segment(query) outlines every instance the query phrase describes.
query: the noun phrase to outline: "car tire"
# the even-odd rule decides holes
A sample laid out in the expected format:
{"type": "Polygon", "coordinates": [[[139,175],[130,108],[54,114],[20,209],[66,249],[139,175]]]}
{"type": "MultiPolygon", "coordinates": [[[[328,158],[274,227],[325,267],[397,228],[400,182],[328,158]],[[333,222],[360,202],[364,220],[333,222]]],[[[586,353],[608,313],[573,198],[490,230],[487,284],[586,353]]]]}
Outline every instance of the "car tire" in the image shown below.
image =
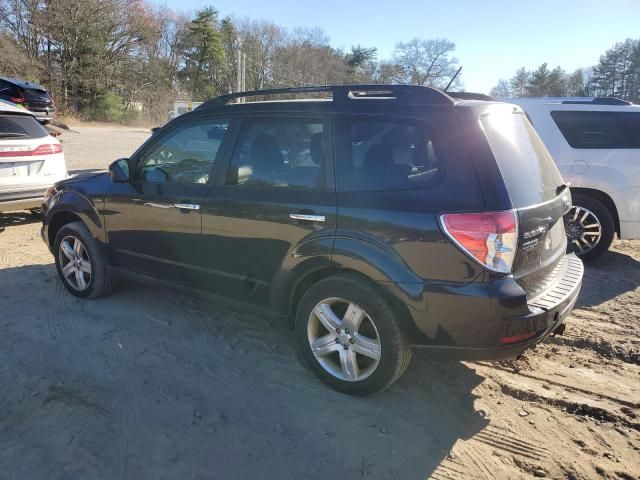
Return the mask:
{"type": "Polygon", "coordinates": [[[567,217],[567,234],[573,247],[573,252],[585,262],[589,262],[599,257],[608,250],[614,238],[616,232],[614,219],[609,209],[599,200],[590,196],[578,194],[573,194],[573,207],[567,217]],[[592,246],[588,246],[596,234],[599,233],[598,241],[592,246]]]}
{"type": "Polygon", "coordinates": [[[115,272],[110,269],[103,246],[93,237],[85,225],[81,222],[75,222],[64,225],[57,233],[54,242],[54,253],[56,268],[61,281],[70,293],[81,298],[93,299],[105,296],[113,290],[116,284],[115,272]]]}
{"type": "Polygon", "coordinates": [[[408,367],[412,353],[408,336],[398,317],[379,292],[367,282],[355,276],[340,274],[320,281],[307,291],[298,305],[295,322],[296,338],[302,356],[312,371],[324,382],[336,390],[351,395],[368,395],[385,389],[395,382],[408,367]]]}

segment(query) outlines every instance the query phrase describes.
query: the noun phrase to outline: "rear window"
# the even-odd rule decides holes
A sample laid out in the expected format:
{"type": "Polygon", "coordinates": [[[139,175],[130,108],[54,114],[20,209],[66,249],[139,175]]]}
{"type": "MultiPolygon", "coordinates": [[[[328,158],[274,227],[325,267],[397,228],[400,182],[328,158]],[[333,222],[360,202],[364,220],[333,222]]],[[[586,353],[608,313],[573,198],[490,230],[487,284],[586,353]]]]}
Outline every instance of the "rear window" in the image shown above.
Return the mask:
{"type": "Polygon", "coordinates": [[[640,112],[615,112],[593,111],[552,111],[551,115],[556,124],[571,147],[578,149],[631,149],[640,148],[640,112]]]}
{"type": "Polygon", "coordinates": [[[564,184],[563,180],[550,154],[531,124],[522,112],[496,112],[481,117],[481,122],[490,145],[515,208],[521,208],[548,201],[556,197],[558,193],[558,187],[564,184]]]}
{"type": "Polygon", "coordinates": [[[24,92],[24,96],[26,100],[48,100],[51,98],[46,90],[34,89],[25,89],[24,92]]]}
{"type": "Polygon", "coordinates": [[[42,138],[47,136],[48,134],[40,124],[31,116],[17,114],[19,115],[0,115],[0,140],[10,138],[42,138]]]}
{"type": "Polygon", "coordinates": [[[339,157],[337,164],[337,177],[339,191],[346,192],[385,191],[421,188],[432,185],[440,179],[441,166],[439,160],[439,141],[431,122],[408,119],[370,116],[354,116],[341,119],[344,124],[340,126],[339,131],[349,132],[348,145],[339,157]]]}

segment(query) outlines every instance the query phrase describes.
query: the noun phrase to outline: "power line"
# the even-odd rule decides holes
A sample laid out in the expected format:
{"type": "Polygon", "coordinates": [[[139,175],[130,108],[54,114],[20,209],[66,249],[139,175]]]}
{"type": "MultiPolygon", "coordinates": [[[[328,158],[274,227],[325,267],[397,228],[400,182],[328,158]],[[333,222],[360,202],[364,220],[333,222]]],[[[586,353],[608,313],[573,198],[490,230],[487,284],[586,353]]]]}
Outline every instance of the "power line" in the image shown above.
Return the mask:
{"type": "MultiPolygon", "coordinates": [[[[289,87],[293,88],[294,86],[295,85],[290,85],[282,82],[275,79],[272,80],[272,81],[277,84],[287,87],[289,87]]],[[[246,69],[256,74],[260,75],[262,73],[255,70],[250,67],[246,67],[246,69]]],[[[308,85],[310,84],[305,84],[308,85]]]]}
{"type": "MultiPolygon", "coordinates": [[[[315,84],[309,83],[289,76],[281,73],[277,72],[271,68],[261,64],[250,57],[245,57],[257,67],[267,70],[273,75],[275,75],[293,82],[297,84],[301,84],[304,86],[311,86],[315,84]]],[[[263,72],[255,72],[254,73],[260,74],[263,72]]],[[[283,82],[276,82],[279,83],[283,82]]]]}

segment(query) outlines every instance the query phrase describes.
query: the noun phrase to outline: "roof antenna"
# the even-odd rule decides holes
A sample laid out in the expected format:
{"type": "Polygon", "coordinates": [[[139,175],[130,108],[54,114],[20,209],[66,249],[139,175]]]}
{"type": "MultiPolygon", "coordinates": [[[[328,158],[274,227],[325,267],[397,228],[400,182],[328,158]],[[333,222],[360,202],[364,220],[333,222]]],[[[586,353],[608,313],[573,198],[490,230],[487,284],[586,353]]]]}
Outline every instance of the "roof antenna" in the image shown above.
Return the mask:
{"type": "Polygon", "coordinates": [[[459,68],[453,76],[448,84],[444,90],[445,94],[446,93],[462,69],[462,66],[459,67],[459,68]]]}

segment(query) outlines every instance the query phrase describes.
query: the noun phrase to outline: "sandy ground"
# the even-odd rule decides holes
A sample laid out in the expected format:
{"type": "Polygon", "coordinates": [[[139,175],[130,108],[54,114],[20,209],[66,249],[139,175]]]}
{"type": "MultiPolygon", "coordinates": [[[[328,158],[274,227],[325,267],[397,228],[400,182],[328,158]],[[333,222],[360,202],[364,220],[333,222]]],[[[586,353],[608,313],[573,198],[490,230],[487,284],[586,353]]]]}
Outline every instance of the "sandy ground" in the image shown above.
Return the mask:
{"type": "Polygon", "coordinates": [[[150,129],[118,127],[86,126],[77,126],[71,125],[69,131],[65,131],[59,138],[63,145],[68,170],[72,172],[99,169],[106,169],[111,162],[122,157],[129,157],[150,135],[150,129]]]}
{"type": "MultiPolygon", "coordinates": [[[[610,252],[587,268],[583,290],[564,337],[551,338],[517,362],[489,363],[432,362],[418,351],[407,373],[391,389],[369,398],[352,398],[330,391],[303,367],[294,347],[293,335],[282,320],[235,311],[208,298],[126,282],[106,300],[82,301],[66,293],[57,279],[51,256],[39,238],[39,222],[25,213],[0,215],[5,230],[0,236],[0,479],[356,479],[513,479],[541,477],[561,479],[640,479],[640,338],[640,242],[616,242],[610,252]]],[[[85,128],[63,138],[71,170],[105,166],[115,157],[129,155],[147,134],[143,130],[85,128]]]]}

